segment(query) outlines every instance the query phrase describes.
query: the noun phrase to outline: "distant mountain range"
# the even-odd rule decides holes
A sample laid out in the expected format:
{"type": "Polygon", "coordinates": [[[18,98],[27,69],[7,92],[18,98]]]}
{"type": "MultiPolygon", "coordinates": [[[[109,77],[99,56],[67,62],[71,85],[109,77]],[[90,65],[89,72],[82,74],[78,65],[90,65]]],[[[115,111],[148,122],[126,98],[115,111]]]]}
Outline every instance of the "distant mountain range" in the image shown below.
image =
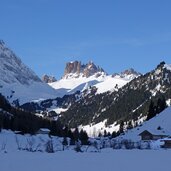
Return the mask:
{"type": "Polygon", "coordinates": [[[51,119],[59,119],[62,123],[67,125],[72,128],[78,127],[89,131],[89,134],[94,131],[98,132],[102,132],[106,129],[111,132],[114,130],[119,131],[119,125],[123,122],[127,127],[131,121],[132,126],[138,125],[146,119],[151,101],[156,105],[160,99],[166,101],[168,107],[171,105],[171,66],[162,62],[152,71],[143,75],[133,69],[129,69],[124,71],[119,74],[112,74],[110,75],[100,67],[96,65],[91,61],[86,64],[83,64],[79,61],[75,61],[67,63],[62,78],[59,80],[52,76],[44,75],[42,80],[17,57],[12,50],[7,47],[3,41],[0,41],[0,93],[14,106],[16,106],[28,111],[36,113],[36,115],[43,117],[47,117],[51,119]]]}
{"type": "Polygon", "coordinates": [[[61,93],[61,97],[65,95],[72,94],[78,91],[82,92],[90,87],[94,86],[94,87],[98,88],[98,94],[103,93],[108,91],[112,91],[116,90],[124,85],[133,79],[141,75],[141,74],[132,69],[127,70],[119,74],[108,75],[103,69],[98,66],[97,66],[92,62],[90,62],[86,64],[82,64],[78,61],[73,61],[75,62],[70,62],[66,64],[65,70],[62,79],[61,79],[57,81],[48,81],[50,86],[52,87],[61,93]]]}
{"type": "Polygon", "coordinates": [[[130,121],[134,126],[138,125],[142,122],[145,121],[148,114],[151,101],[154,103],[154,106],[157,106],[160,101],[162,100],[166,101],[169,107],[171,104],[171,71],[170,66],[163,62],[158,65],[156,69],[144,75],[139,76],[123,86],[116,91],[111,92],[106,92],[102,94],[96,94],[97,90],[96,88],[93,88],[78,101],[73,105],[65,112],[61,114],[61,120],[65,123],[69,123],[70,127],[79,127],[93,131],[93,129],[98,130],[102,130],[106,129],[105,127],[112,128],[110,129],[118,131],[120,123],[124,121],[127,125],[130,121]]]}

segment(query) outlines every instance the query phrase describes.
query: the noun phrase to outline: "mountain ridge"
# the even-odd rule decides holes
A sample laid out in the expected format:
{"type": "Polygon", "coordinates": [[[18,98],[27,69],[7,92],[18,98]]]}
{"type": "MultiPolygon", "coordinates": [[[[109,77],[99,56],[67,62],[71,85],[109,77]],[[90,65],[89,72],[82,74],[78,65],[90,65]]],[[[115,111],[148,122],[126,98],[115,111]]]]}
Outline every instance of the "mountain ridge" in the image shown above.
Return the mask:
{"type": "Polygon", "coordinates": [[[29,85],[30,84],[28,80],[30,80],[31,78],[32,81],[41,82],[40,78],[31,70],[25,65],[22,62],[20,58],[16,56],[14,52],[8,48],[4,42],[4,41],[1,40],[0,43],[0,66],[1,82],[14,83],[18,83],[25,84],[29,85]],[[8,70],[11,73],[9,74],[8,75],[8,70]],[[6,76],[8,77],[5,77],[6,76]]]}
{"type": "Polygon", "coordinates": [[[107,74],[101,67],[97,66],[91,61],[86,64],[81,64],[81,62],[77,61],[67,62],[65,68],[64,75],[61,79],[55,82],[49,83],[50,86],[57,90],[62,90],[61,97],[64,95],[68,94],[72,94],[76,92],[77,91],[83,91],[88,88],[93,86],[97,87],[99,91],[96,93],[103,93],[109,91],[113,91],[121,87],[126,84],[133,79],[141,75],[141,74],[132,69],[128,69],[124,71],[119,74],[111,75],[107,74]]]}
{"type": "Polygon", "coordinates": [[[14,52],[7,47],[5,43],[1,40],[0,43],[0,93],[2,93],[12,104],[16,105],[25,103],[34,100],[38,100],[50,98],[55,98],[56,95],[57,97],[57,93],[53,88],[46,84],[42,82],[40,78],[28,67],[23,63],[22,62],[20,58],[16,56],[14,52]]]}
{"type": "MultiPolygon", "coordinates": [[[[56,111],[59,116],[59,120],[65,125],[65,124],[72,128],[83,126],[94,125],[105,121],[105,126],[117,125],[117,126],[123,122],[132,122],[136,125],[137,120],[147,117],[150,101],[153,101],[156,106],[159,100],[165,100],[169,106],[170,105],[169,101],[171,98],[171,90],[170,86],[171,82],[171,65],[162,62],[152,71],[142,75],[133,69],[129,69],[124,71],[119,74],[108,75],[102,68],[98,67],[92,62],[84,65],[77,61],[67,63],[66,66],[63,79],[47,84],[42,82],[40,78],[31,70],[7,47],[3,41],[0,41],[0,75],[1,73],[0,82],[0,92],[4,96],[13,104],[28,110],[31,110],[37,112],[37,110],[48,111],[56,111]]],[[[47,76],[47,82],[52,78],[47,76]]],[[[50,114],[54,117],[54,112],[50,114]]]]}
{"type": "Polygon", "coordinates": [[[116,122],[119,124],[121,121],[128,122],[131,120],[137,121],[141,117],[147,116],[149,106],[152,99],[156,105],[158,100],[164,98],[168,101],[171,97],[171,90],[170,86],[171,82],[171,74],[170,65],[167,65],[163,62],[158,65],[156,69],[139,77],[138,77],[126,84],[117,91],[112,92],[108,92],[94,96],[95,93],[89,94],[73,105],[65,112],[61,114],[61,118],[62,122],[67,123],[72,127],[83,126],[94,124],[97,124],[106,120],[106,125],[110,125],[116,122]],[[80,117],[81,114],[81,119],[80,117]]]}

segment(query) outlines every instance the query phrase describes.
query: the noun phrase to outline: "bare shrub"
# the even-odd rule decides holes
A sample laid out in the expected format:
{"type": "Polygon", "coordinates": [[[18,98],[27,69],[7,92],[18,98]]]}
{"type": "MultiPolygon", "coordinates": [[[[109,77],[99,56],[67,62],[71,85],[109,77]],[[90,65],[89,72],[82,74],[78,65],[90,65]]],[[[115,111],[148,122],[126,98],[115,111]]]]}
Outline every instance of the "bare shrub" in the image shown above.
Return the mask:
{"type": "Polygon", "coordinates": [[[51,139],[47,141],[46,145],[46,149],[45,149],[47,153],[54,153],[54,147],[52,139],[51,139]]]}

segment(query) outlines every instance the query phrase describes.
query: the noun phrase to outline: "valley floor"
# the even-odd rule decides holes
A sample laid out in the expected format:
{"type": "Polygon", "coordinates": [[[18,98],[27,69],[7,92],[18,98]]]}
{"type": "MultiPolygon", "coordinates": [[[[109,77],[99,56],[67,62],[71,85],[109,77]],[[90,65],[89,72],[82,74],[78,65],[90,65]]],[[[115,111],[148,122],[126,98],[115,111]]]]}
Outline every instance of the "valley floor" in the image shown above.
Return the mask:
{"type": "Polygon", "coordinates": [[[0,153],[0,170],[3,171],[163,171],[170,171],[171,154],[171,150],[118,150],[106,149],[100,153],[77,153],[73,151],[58,152],[53,154],[24,152],[23,151],[19,152],[0,153]]]}

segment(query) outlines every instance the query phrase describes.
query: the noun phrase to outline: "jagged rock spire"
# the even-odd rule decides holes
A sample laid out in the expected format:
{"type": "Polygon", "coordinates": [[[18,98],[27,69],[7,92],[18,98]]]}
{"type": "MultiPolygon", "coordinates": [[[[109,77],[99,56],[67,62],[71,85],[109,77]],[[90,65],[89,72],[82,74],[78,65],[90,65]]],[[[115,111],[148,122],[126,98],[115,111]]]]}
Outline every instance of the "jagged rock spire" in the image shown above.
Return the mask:
{"type": "Polygon", "coordinates": [[[68,77],[68,75],[72,75],[75,74],[75,77],[79,77],[81,75],[84,77],[88,77],[100,72],[101,72],[105,73],[103,69],[98,66],[97,66],[91,61],[84,65],[83,63],[82,65],[80,61],[73,61],[75,62],[70,62],[66,64],[65,70],[64,73],[64,77],[68,77]]]}
{"type": "Polygon", "coordinates": [[[57,79],[53,76],[49,76],[45,74],[44,76],[43,74],[42,80],[43,82],[48,83],[52,83],[57,81],[57,79]]]}

